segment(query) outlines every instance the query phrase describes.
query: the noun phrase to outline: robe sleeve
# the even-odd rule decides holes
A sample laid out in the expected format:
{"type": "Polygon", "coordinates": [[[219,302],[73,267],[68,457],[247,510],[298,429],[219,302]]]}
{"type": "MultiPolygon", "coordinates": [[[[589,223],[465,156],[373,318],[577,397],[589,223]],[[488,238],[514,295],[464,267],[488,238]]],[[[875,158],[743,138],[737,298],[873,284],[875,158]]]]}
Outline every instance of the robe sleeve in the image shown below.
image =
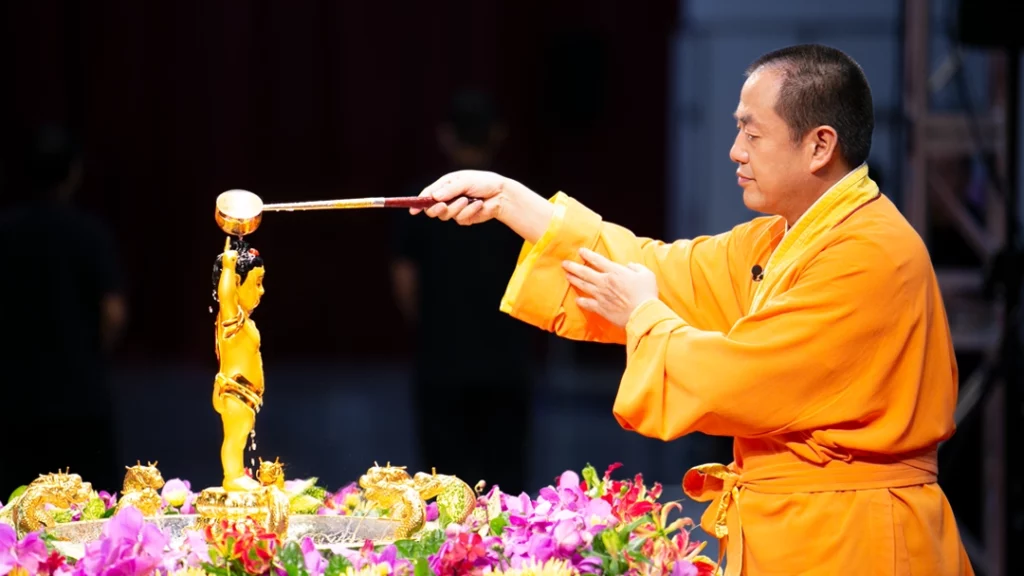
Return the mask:
{"type": "Polygon", "coordinates": [[[575,302],[580,294],[569,284],[561,262],[565,260],[583,262],[578,252],[581,247],[586,247],[621,264],[640,263],[652,270],[658,279],[659,296],[666,306],[691,325],[710,330],[725,331],[742,316],[750,296],[750,239],[754,234],[746,224],[723,234],[667,243],[637,236],[625,228],[603,221],[599,215],[561,192],[550,200],[555,206],[552,222],[536,244],[524,243],[500,307],[503,312],[530,324],[569,339],[625,344],[626,332],[597,315],[581,310],[575,302]]]}
{"type": "Polygon", "coordinates": [[[692,432],[748,438],[829,427],[844,422],[863,421],[886,411],[886,403],[900,374],[896,368],[921,319],[914,316],[921,274],[912,277],[892,262],[883,248],[849,240],[823,251],[803,269],[792,287],[769,300],[761,310],[744,318],[727,332],[699,330],[662,302],[652,299],[636,309],[627,323],[627,363],[612,411],[622,427],[668,441],[692,432]]]}

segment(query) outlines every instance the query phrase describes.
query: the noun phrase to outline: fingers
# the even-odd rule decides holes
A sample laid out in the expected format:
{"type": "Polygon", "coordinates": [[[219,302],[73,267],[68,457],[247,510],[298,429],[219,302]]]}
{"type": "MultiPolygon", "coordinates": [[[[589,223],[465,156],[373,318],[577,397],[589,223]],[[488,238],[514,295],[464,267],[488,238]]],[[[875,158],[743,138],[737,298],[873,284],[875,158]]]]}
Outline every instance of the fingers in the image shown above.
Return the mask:
{"type": "Polygon", "coordinates": [[[569,261],[563,261],[563,269],[567,272],[570,277],[575,276],[591,284],[598,284],[602,275],[601,273],[593,269],[575,262],[569,261]]]}
{"type": "Polygon", "coordinates": [[[571,274],[567,274],[567,279],[572,286],[581,292],[592,296],[597,294],[597,287],[596,285],[570,273],[571,274]]]}
{"type": "Polygon", "coordinates": [[[605,272],[611,270],[615,264],[615,263],[599,254],[586,248],[580,248],[579,252],[584,261],[589,265],[598,271],[605,272]]]}
{"type": "Polygon", "coordinates": [[[483,216],[484,202],[480,200],[473,200],[453,218],[459,225],[471,225],[479,222],[478,216],[483,216]]]}
{"type": "Polygon", "coordinates": [[[437,203],[446,203],[466,193],[468,189],[472,187],[472,183],[467,179],[465,174],[461,172],[456,172],[447,174],[425,188],[419,195],[421,197],[432,197],[437,203]]]}
{"type": "MultiPolygon", "coordinates": [[[[446,174],[422,190],[418,197],[432,197],[440,203],[448,201],[439,198],[449,199],[458,195],[460,194],[451,192],[453,188],[452,184],[456,183],[457,179],[456,174],[446,174]]],[[[433,217],[437,217],[438,207],[435,205],[426,211],[428,216],[433,217]],[[431,215],[430,209],[432,209],[436,212],[431,215]]],[[[413,215],[420,213],[423,209],[415,208],[410,208],[409,212],[413,215]]]]}
{"type": "Polygon", "coordinates": [[[599,306],[596,300],[592,298],[584,297],[578,297],[576,300],[577,305],[582,309],[586,311],[595,313],[599,313],[599,306]]]}
{"type": "Polygon", "coordinates": [[[447,221],[458,217],[470,204],[474,203],[473,199],[465,197],[460,197],[449,204],[439,203],[432,206],[426,210],[427,216],[438,219],[443,221],[447,221]]]}

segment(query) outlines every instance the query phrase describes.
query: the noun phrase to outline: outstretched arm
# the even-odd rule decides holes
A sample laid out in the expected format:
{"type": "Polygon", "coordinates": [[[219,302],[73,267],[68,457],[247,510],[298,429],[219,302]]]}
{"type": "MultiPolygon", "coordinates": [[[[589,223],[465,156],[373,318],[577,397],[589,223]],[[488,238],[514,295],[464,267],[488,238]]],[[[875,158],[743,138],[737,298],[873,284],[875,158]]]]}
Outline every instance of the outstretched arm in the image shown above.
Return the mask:
{"type": "Polygon", "coordinates": [[[625,331],[599,316],[580,308],[576,300],[589,294],[570,285],[564,266],[564,262],[584,263],[579,250],[585,248],[621,265],[639,264],[652,271],[657,281],[659,299],[689,324],[705,330],[725,332],[746,313],[752,292],[750,268],[756,246],[768,243],[772,220],[761,219],[716,236],[707,236],[670,243],[639,237],[623,227],[603,221],[600,216],[566,195],[559,193],[547,203],[553,208],[553,215],[546,230],[536,243],[526,242],[500,307],[503,311],[526,322],[571,339],[619,343],[625,343],[625,331]]]}
{"type": "Polygon", "coordinates": [[[583,312],[574,302],[580,294],[569,285],[562,263],[567,260],[580,262],[579,248],[587,248],[620,264],[639,263],[652,270],[657,278],[660,299],[693,326],[708,330],[726,331],[746,312],[752,290],[750,272],[755,247],[768,244],[774,220],[760,219],[719,235],[669,243],[638,237],[625,228],[603,221],[602,217],[560,192],[548,201],[518,182],[490,172],[462,171],[446,175],[420,193],[439,202],[425,211],[428,216],[469,225],[497,218],[526,240],[500,309],[517,318],[570,339],[625,343],[625,332],[596,315],[583,312]]]}
{"type": "Polygon", "coordinates": [[[238,300],[237,289],[239,284],[236,269],[238,252],[230,249],[230,238],[228,238],[225,245],[225,250],[221,258],[222,267],[217,292],[219,306],[218,315],[221,336],[229,335],[236,331],[238,324],[243,320],[238,300]]]}

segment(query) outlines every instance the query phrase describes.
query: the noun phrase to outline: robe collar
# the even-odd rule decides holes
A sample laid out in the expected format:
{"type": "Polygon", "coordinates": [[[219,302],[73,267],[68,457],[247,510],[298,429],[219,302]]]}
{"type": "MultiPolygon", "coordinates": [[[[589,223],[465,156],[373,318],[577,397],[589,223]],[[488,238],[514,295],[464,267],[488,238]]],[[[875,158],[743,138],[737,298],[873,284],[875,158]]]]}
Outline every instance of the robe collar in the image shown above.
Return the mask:
{"type": "Polygon", "coordinates": [[[880,192],[877,186],[868,176],[868,168],[866,164],[862,164],[846,175],[821,196],[792,226],[787,229],[779,245],[773,252],[764,268],[762,281],[759,282],[751,304],[750,313],[756,312],[787,269],[802,255],[809,245],[840,223],[859,207],[879,196],[880,192]]]}

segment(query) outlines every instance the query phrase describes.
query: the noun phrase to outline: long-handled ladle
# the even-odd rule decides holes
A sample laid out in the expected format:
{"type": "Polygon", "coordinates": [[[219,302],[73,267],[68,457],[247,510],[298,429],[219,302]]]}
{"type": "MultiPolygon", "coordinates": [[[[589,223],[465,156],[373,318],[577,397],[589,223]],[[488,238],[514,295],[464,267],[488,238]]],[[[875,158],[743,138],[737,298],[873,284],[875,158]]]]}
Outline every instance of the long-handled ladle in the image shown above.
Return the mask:
{"type": "Polygon", "coordinates": [[[380,198],[363,198],[268,204],[264,204],[260,197],[249,191],[236,189],[221,193],[216,200],[215,218],[218,225],[223,231],[232,236],[242,236],[253,233],[260,225],[263,213],[274,211],[299,211],[374,208],[415,208],[426,209],[438,203],[431,198],[419,196],[380,198]]]}

